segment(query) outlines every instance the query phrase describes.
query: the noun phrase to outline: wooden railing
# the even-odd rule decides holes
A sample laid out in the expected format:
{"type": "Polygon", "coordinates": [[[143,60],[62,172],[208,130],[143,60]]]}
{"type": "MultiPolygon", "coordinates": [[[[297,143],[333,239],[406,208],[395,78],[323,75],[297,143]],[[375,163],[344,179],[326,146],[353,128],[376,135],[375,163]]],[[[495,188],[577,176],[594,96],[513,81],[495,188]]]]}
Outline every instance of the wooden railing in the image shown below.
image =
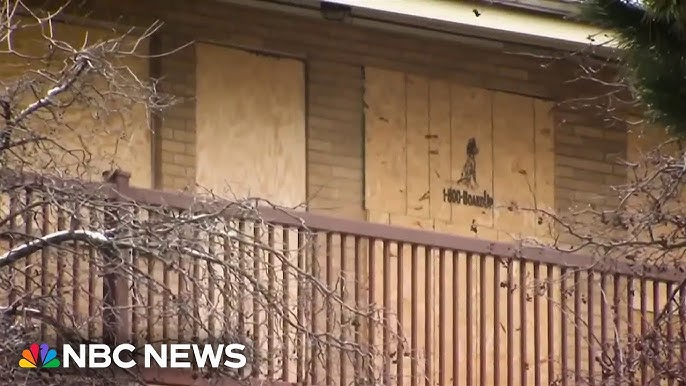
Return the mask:
{"type": "MultiPolygon", "coordinates": [[[[623,384],[646,384],[656,373],[641,357],[641,348],[634,344],[652,331],[654,321],[670,299],[684,303],[686,292],[679,290],[685,275],[677,270],[657,269],[630,262],[602,262],[592,257],[506,243],[479,240],[438,233],[336,218],[317,214],[268,208],[260,209],[260,224],[269,224],[261,236],[275,251],[295,254],[294,264],[306,271],[309,257],[319,264],[318,277],[353,307],[361,309],[375,304],[383,307],[381,323],[344,323],[343,306],[311,321],[311,327],[349,341],[362,341],[367,348],[378,347],[380,355],[369,364],[379,369],[379,383],[405,385],[548,385],[597,384],[621,374],[623,384]],[[306,232],[313,247],[306,246],[306,232]],[[613,369],[607,369],[604,363],[612,363],[613,369]]],[[[141,256],[133,256],[135,266],[176,290],[166,294],[146,289],[146,283],[122,283],[108,271],[95,266],[89,251],[65,264],[64,251],[47,250],[32,257],[17,268],[25,275],[11,280],[18,285],[9,289],[4,300],[11,303],[28,293],[48,295],[52,288],[65,301],[40,305],[58,319],[67,314],[65,307],[72,307],[73,322],[88,336],[96,336],[113,323],[99,324],[97,317],[116,321],[117,331],[109,331],[119,340],[147,341],[197,338],[200,321],[175,319],[163,312],[178,305],[169,297],[185,295],[192,306],[201,308],[203,287],[183,287],[168,269],[156,270],[141,256]],[[136,308],[136,304],[161,303],[161,307],[136,308]],[[62,292],[70,285],[72,293],[62,292]],[[32,275],[25,272],[38,267],[32,275]]],[[[359,358],[341,355],[329,346],[322,355],[323,363],[309,364],[305,360],[313,355],[303,340],[282,339],[275,335],[298,334],[283,323],[283,318],[266,313],[256,316],[259,305],[254,303],[252,316],[240,315],[236,321],[239,328],[249,328],[248,318],[265,318],[271,331],[253,331],[254,338],[272,355],[264,364],[266,377],[289,382],[335,385],[370,383],[359,378],[359,358]]],[[[118,172],[106,185],[97,185],[98,192],[108,200],[127,203],[139,203],[176,210],[210,211],[191,195],[130,187],[126,175],[118,172]]],[[[12,221],[8,228],[28,234],[42,234],[69,226],[57,207],[52,223],[36,227],[32,221],[12,221]]],[[[256,224],[235,214],[233,218],[242,232],[258,232],[256,224]]],[[[85,213],[80,226],[87,228],[106,222],[95,213],[85,213]]],[[[686,357],[686,346],[679,345],[668,353],[674,362],[686,357]]],[[[31,190],[6,201],[10,210],[17,200],[31,204],[31,190]]],[[[669,324],[667,334],[682,343],[678,324],[669,324]]],[[[227,320],[214,320],[211,328],[215,332],[228,325],[227,320]]],[[[295,287],[280,292],[286,305],[290,301],[295,287]]],[[[45,219],[50,218],[48,204],[37,206],[45,219]]],[[[295,301],[295,313],[307,312],[295,301]]],[[[69,182],[52,180],[52,184],[69,186],[69,182]]],[[[22,241],[14,237],[8,247],[22,241]]],[[[249,303],[249,290],[241,300],[249,303]]],[[[271,273],[263,277],[269,286],[271,273]]]]}

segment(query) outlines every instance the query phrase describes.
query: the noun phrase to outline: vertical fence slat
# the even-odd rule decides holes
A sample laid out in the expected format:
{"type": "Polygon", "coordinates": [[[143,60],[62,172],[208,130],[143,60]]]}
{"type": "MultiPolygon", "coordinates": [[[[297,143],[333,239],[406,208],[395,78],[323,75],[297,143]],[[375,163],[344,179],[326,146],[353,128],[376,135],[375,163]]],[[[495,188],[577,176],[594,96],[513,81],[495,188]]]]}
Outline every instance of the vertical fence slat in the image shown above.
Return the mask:
{"type": "Polygon", "coordinates": [[[514,332],[513,305],[513,293],[514,279],[513,268],[514,264],[512,260],[507,260],[507,286],[506,284],[507,291],[506,299],[507,303],[507,329],[506,327],[507,335],[507,386],[514,386],[514,338],[515,330],[514,332]]]}
{"type": "Polygon", "coordinates": [[[389,385],[391,376],[390,360],[391,354],[389,323],[391,302],[391,289],[390,274],[391,270],[390,251],[389,245],[390,241],[384,240],[382,243],[382,251],[383,257],[382,264],[383,276],[382,280],[383,296],[383,351],[383,385],[389,385]]]}
{"type": "MultiPolygon", "coordinates": [[[[291,344],[292,332],[289,323],[291,309],[292,305],[291,292],[292,270],[290,266],[292,262],[291,257],[291,230],[284,226],[282,230],[283,256],[282,268],[283,288],[283,293],[282,304],[286,311],[282,318],[281,366],[281,381],[288,382],[291,378],[291,344]]],[[[225,277],[226,282],[228,286],[228,278],[225,277]]]]}
{"type": "MultiPolygon", "coordinates": [[[[344,306],[349,306],[348,282],[349,278],[349,265],[347,253],[347,234],[340,234],[340,241],[341,279],[342,277],[340,292],[341,299],[344,305],[340,310],[340,338],[341,342],[348,342],[349,336],[349,322],[346,318],[346,313],[344,310],[344,306]]],[[[339,379],[340,385],[346,385],[348,377],[348,365],[349,357],[342,355],[341,354],[339,362],[339,379]]]]}
{"type": "Polygon", "coordinates": [[[681,343],[679,348],[680,352],[680,358],[682,365],[686,365],[686,291],[682,286],[679,291],[679,304],[678,308],[679,312],[679,325],[678,323],[680,329],[679,334],[681,343]]]}
{"type": "MultiPolygon", "coordinates": [[[[262,236],[262,231],[257,223],[251,223],[253,238],[252,258],[253,262],[252,269],[252,275],[258,283],[252,285],[253,293],[249,295],[252,299],[252,325],[251,332],[254,343],[258,349],[263,347],[263,341],[261,321],[262,307],[259,302],[259,289],[255,287],[260,284],[262,278],[260,274],[262,266],[262,251],[259,242],[262,236]]],[[[251,373],[253,377],[258,377],[261,372],[260,364],[251,366],[251,373]]],[[[315,241],[312,248],[317,248],[317,244],[315,241]]],[[[313,251],[313,261],[316,255],[313,251]]],[[[313,303],[315,300],[313,295],[313,303]]]]}
{"type": "Polygon", "coordinates": [[[474,350],[474,332],[473,323],[474,319],[473,298],[474,285],[473,272],[473,255],[469,252],[466,256],[467,260],[466,282],[467,290],[467,308],[466,306],[467,322],[466,330],[467,336],[467,350],[466,359],[467,385],[473,385],[475,377],[473,363],[475,358],[476,358],[474,350]]]}
{"type": "Polygon", "coordinates": [[[460,330],[459,321],[460,314],[459,297],[464,295],[459,292],[457,282],[458,284],[459,272],[459,259],[460,259],[458,251],[452,250],[453,260],[452,280],[453,284],[452,301],[452,314],[453,318],[452,331],[453,350],[452,354],[453,378],[453,384],[457,384],[460,379],[460,357],[461,359],[458,341],[459,341],[459,334],[460,330]]]}
{"type": "Polygon", "coordinates": [[[501,282],[500,273],[503,262],[500,257],[495,257],[493,265],[494,269],[493,273],[494,277],[493,287],[494,305],[493,311],[494,315],[493,332],[493,356],[494,360],[493,367],[493,381],[494,385],[500,385],[500,362],[501,350],[500,335],[502,327],[500,317],[501,319],[500,307],[501,309],[501,300],[500,296],[501,290],[501,282]]]}
{"type": "MultiPolygon", "coordinates": [[[[56,273],[56,280],[55,289],[57,308],[56,314],[57,320],[60,324],[64,324],[66,320],[64,301],[65,297],[65,275],[64,270],[66,263],[66,253],[63,246],[57,246],[56,264],[57,268],[56,273]]],[[[109,303],[109,310],[103,310],[103,334],[110,333],[110,338],[113,338],[111,330],[116,322],[116,317],[113,313],[112,306],[115,301],[114,297],[115,295],[114,290],[115,286],[112,275],[105,276],[105,280],[109,280],[109,287],[112,291],[108,294],[103,292],[103,299],[107,299],[112,303],[109,303]]],[[[66,220],[64,212],[60,207],[57,211],[57,231],[65,230],[66,226],[66,220]]],[[[58,346],[64,342],[59,334],[56,341],[58,346]]]]}
{"type": "MultiPolygon", "coordinates": [[[[644,279],[640,279],[640,310],[641,320],[640,333],[642,337],[646,334],[648,330],[647,299],[647,281],[644,279]]],[[[643,385],[647,384],[648,380],[648,369],[646,361],[641,360],[641,367],[640,371],[641,375],[641,384],[643,385]]]]}
{"type": "Polygon", "coordinates": [[[425,288],[424,311],[424,321],[425,335],[424,342],[425,346],[424,350],[425,372],[425,386],[431,386],[434,378],[432,362],[433,354],[433,326],[432,319],[434,311],[432,306],[433,304],[433,287],[434,280],[432,276],[434,260],[432,257],[432,251],[431,247],[427,246],[425,248],[425,260],[426,262],[424,267],[425,271],[424,284],[425,288]]]}
{"type": "MultiPolygon", "coordinates": [[[[10,216],[8,234],[9,232],[8,248],[11,250],[18,245],[16,232],[18,232],[17,215],[14,214],[15,211],[20,209],[19,199],[15,190],[11,192],[10,191],[8,216],[10,216]]],[[[16,287],[16,277],[17,275],[15,266],[10,266],[7,278],[10,286],[8,296],[8,304],[14,304],[18,295],[16,287]]],[[[18,243],[22,243],[20,239],[18,243]]],[[[48,272],[47,270],[42,272],[48,272]]]]}
{"type": "MultiPolygon", "coordinates": [[[[310,257],[306,260],[309,265],[308,274],[312,275],[312,278],[319,279],[318,275],[320,274],[317,269],[318,263],[318,257],[317,253],[320,245],[319,233],[317,232],[312,235],[311,245],[308,249],[310,257]]],[[[320,372],[318,368],[321,353],[319,351],[319,346],[315,344],[310,346],[310,357],[307,359],[310,367],[310,380],[315,386],[320,380],[320,372]]],[[[319,329],[320,327],[317,319],[321,316],[318,313],[319,308],[322,297],[315,288],[313,289],[311,295],[310,303],[311,311],[310,319],[311,330],[320,333],[319,329]]]]}
{"type": "Polygon", "coordinates": [[[595,348],[596,344],[595,317],[595,286],[594,279],[595,276],[593,271],[589,271],[587,275],[587,307],[588,319],[587,323],[588,339],[588,362],[589,386],[595,385],[595,375],[596,353],[595,348]]]}
{"type": "Polygon", "coordinates": [[[679,334],[680,342],[679,346],[681,366],[686,365],[686,292],[680,284],[679,295],[679,302],[678,309],[679,313],[678,318],[679,334]]]}
{"type": "MultiPolygon", "coordinates": [[[[667,310],[667,341],[666,339],[668,345],[666,358],[668,366],[671,370],[674,364],[674,333],[672,324],[673,318],[672,312],[674,311],[672,299],[668,299],[668,303],[666,304],[667,310]]],[[[671,297],[673,289],[673,284],[669,281],[666,285],[666,295],[671,297]]],[[[668,382],[668,386],[674,386],[674,377],[670,372],[668,382]]]]}
{"type": "Polygon", "coordinates": [[[534,344],[534,386],[541,386],[541,359],[542,361],[541,352],[541,341],[540,326],[541,322],[540,303],[540,297],[539,293],[540,289],[540,263],[535,262],[533,268],[533,280],[534,280],[532,293],[533,297],[534,323],[534,338],[533,336],[534,344]]]}
{"type": "MultiPolygon", "coordinates": [[[[147,274],[149,278],[148,281],[147,301],[146,324],[146,334],[147,332],[146,340],[151,341],[154,339],[155,320],[153,319],[152,310],[155,299],[154,296],[154,283],[151,281],[154,276],[154,256],[150,253],[147,257],[147,274]]],[[[163,339],[167,333],[168,335],[167,328],[168,330],[169,321],[165,322],[163,318],[163,339]]],[[[165,290],[165,297],[170,296],[165,290]]],[[[167,299],[166,307],[169,307],[167,299]]],[[[163,296],[163,306],[165,300],[163,296]]],[[[168,284],[166,281],[165,286],[168,284]]],[[[164,308],[167,310],[170,308],[164,308]]]]}
{"type": "MultiPolygon", "coordinates": [[[[653,310],[652,327],[655,331],[659,333],[658,326],[658,320],[660,313],[661,308],[660,295],[660,282],[657,280],[653,280],[653,310]]],[[[659,353],[664,347],[660,343],[659,339],[655,344],[655,348],[659,353]]],[[[655,369],[653,373],[653,378],[659,379],[661,375],[659,369],[655,369]]]]}
{"type": "MultiPolygon", "coordinates": [[[[297,244],[297,263],[300,273],[297,279],[298,286],[297,289],[297,317],[299,321],[303,321],[306,325],[305,318],[305,303],[307,295],[304,285],[304,279],[303,275],[306,274],[305,238],[305,234],[302,229],[298,229],[297,244]]],[[[307,355],[306,342],[304,332],[298,331],[296,339],[298,361],[296,366],[297,380],[300,384],[308,381],[306,364],[307,362],[307,355]]],[[[242,319],[242,302],[239,302],[239,327],[242,319]]]]}
{"type": "MultiPolygon", "coordinates": [[[[167,310],[177,306],[176,304],[172,306],[172,293],[169,291],[163,291],[161,299],[163,309],[166,310],[162,314],[162,340],[167,342],[174,338],[181,340],[183,335],[182,321],[177,318],[175,331],[176,336],[172,337],[172,319],[170,314],[167,310]]],[[[180,291],[182,280],[180,276],[180,272],[174,272],[172,260],[175,257],[171,256],[161,261],[162,277],[162,281],[165,288],[173,288],[172,283],[172,274],[179,276],[176,285],[177,292],[175,298],[178,303],[182,294],[180,291]]],[[[151,281],[148,287],[148,317],[149,323],[148,327],[149,335],[149,339],[153,339],[154,334],[153,330],[155,325],[154,321],[150,322],[153,318],[153,308],[156,301],[155,293],[156,289],[154,283],[151,281]]],[[[157,259],[151,254],[148,259],[148,271],[151,279],[156,276],[155,267],[158,263],[157,259]]],[[[166,214],[171,214],[165,210],[166,214]]]]}
{"type": "Polygon", "coordinates": [[[567,301],[568,295],[566,286],[567,284],[567,269],[561,267],[560,272],[560,297],[561,307],[560,305],[561,313],[560,321],[561,353],[561,385],[566,386],[568,383],[568,373],[569,369],[568,364],[568,344],[567,314],[568,312],[567,301]]]}
{"type": "MultiPolygon", "coordinates": [[[[95,336],[95,328],[96,322],[94,317],[97,305],[95,303],[95,282],[96,278],[95,265],[95,252],[93,248],[89,248],[89,258],[90,266],[89,274],[90,278],[89,283],[89,311],[88,338],[95,336]]],[[[49,288],[48,282],[49,280],[49,262],[51,258],[51,248],[43,248],[41,251],[41,272],[40,276],[41,290],[41,297],[45,299],[48,294],[49,288]]],[[[42,235],[48,235],[51,230],[50,205],[45,203],[42,207],[43,222],[42,227],[42,235]]],[[[43,341],[47,340],[47,329],[45,324],[41,323],[40,334],[43,341]]],[[[47,310],[45,306],[45,302],[41,302],[41,312],[45,313],[47,310]]]]}
{"type": "MultiPolygon", "coordinates": [[[[323,300],[327,303],[323,305],[321,310],[325,312],[327,343],[325,353],[325,378],[326,385],[331,386],[333,383],[333,376],[332,372],[333,368],[333,354],[331,346],[333,342],[331,338],[333,335],[333,322],[334,312],[328,299],[323,300]]],[[[329,291],[333,289],[334,280],[333,265],[333,234],[327,231],[325,240],[326,246],[326,259],[325,278],[329,291]]]]}
{"type": "Polygon", "coordinates": [[[488,371],[487,365],[488,365],[486,338],[486,299],[487,294],[486,285],[486,256],[480,256],[479,263],[480,268],[479,271],[479,311],[480,315],[479,322],[479,363],[480,385],[485,386],[487,378],[486,375],[488,371]]]}
{"type": "Polygon", "coordinates": [[[418,346],[418,326],[419,322],[418,307],[418,253],[416,244],[412,244],[411,249],[411,312],[412,317],[411,328],[411,382],[412,386],[418,386],[418,355],[419,351],[418,346]]]}
{"type": "MultiPolygon", "coordinates": [[[[267,271],[267,290],[270,298],[276,298],[276,275],[275,271],[276,257],[274,252],[277,247],[275,244],[275,230],[273,225],[269,225],[267,229],[267,245],[269,249],[267,252],[268,256],[267,271]]],[[[267,379],[270,381],[274,381],[276,372],[276,361],[277,355],[272,354],[276,352],[275,345],[275,337],[276,333],[275,328],[276,327],[275,316],[273,312],[266,312],[267,322],[267,351],[270,355],[267,355],[267,379]]]]}
{"type": "MultiPolygon", "coordinates": [[[[627,357],[628,363],[633,363],[636,357],[635,348],[635,344],[634,310],[634,300],[635,298],[633,278],[629,277],[627,279],[627,305],[626,309],[627,325],[627,345],[628,343],[627,357]]],[[[635,376],[632,372],[630,382],[631,385],[635,384],[635,376]]]]}
{"type": "MultiPolygon", "coordinates": [[[[405,264],[403,264],[403,253],[405,245],[399,242],[398,245],[398,270],[397,274],[398,288],[398,295],[396,299],[398,310],[398,319],[399,323],[403,323],[405,319],[405,311],[403,291],[405,276],[405,264]]],[[[397,354],[396,353],[398,379],[396,383],[398,386],[402,385],[404,381],[405,355],[406,355],[405,348],[405,342],[401,341],[399,344],[397,354]]],[[[405,326],[398,326],[399,332],[403,332],[402,328],[405,326]]]]}
{"type": "MultiPolygon", "coordinates": [[[[439,385],[447,385],[446,376],[446,366],[448,365],[445,360],[446,356],[446,333],[445,329],[447,328],[446,301],[446,272],[445,250],[440,248],[439,255],[438,273],[439,287],[439,294],[438,292],[439,304],[438,347],[438,361],[439,365],[438,382],[439,385]]],[[[399,315],[399,320],[403,320],[399,315]]]]}
{"type": "Polygon", "coordinates": [[[623,348],[618,344],[622,336],[618,336],[621,323],[621,314],[619,308],[621,300],[619,297],[620,293],[620,288],[619,275],[613,275],[612,305],[613,319],[613,327],[615,331],[615,335],[613,344],[615,356],[614,355],[615,373],[615,384],[619,386],[622,382],[623,375],[623,370],[620,350],[623,348]]]}
{"type": "Polygon", "coordinates": [[[548,382],[550,383],[555,380],[555,369],[554,365],[555,353],[554,346],[555,348],[554,321],[554,316],[553,311],[554,307],[553,290],[553,279],[554,269],[552,265],[548,264],[547,267],[547,286],[546,290],[547,298],[547,321],[548,361],[548,382]]]}
{"type": "MultiPolygon", "coordinates": [[[[376,287],[376,278],[372,277],[377,272],[376,249],[376,239],[370,238],[368,241],[368,273],[369,277],[368,302],[367,304],[371,306],[376,303],[377,290],[376,287]]],[[[373,321],[370,321],[368,325],[368,344],[373,353],[376,355],[376,335],[376,329],[373,321]]],[[[375,365],[377,363],[370,363],[369,366],[375,365]]],[[[370,374],[371,376],[375,376],[377,374],[370,374]]],[[[367,380],[371,382],[374,378],[367,380]]],[[[316,384],[315,379],[312,383],[316,384]]],[[[370,359],[374,361],[374,358],[370,359]]]]}
{"type": "Polygon", "coordinates": [[[528,350],[527,341],[527,320],[529,316],[527,314],[527,306],[528,298],[526,278],[526,262],[520,260],[519,285],[519,291],[520,297],[519,301],[520,311],[520,384],[525,386],[528,382],[527,374],[528,372],[527,354],[528,350]]]}
{"type": "MultiPolygon", "coordinates": [[[[361,240],[359,236],[354,236],[354,246],[355,256],[354,260],[355,268],[355,307],[360,310],[363,305],[363,299],[362,295],[363,291],[363,265],[364,263],[361,248],[361,240]]],[[[361,377],[363,364],[361,354],[355,354],[354,375],[356,377],[361,377]]],[[[355,343],[358,347],[362,346],[362,336],[361,321],[357,321],[354,323],[355,331],[355,343]]],[[[365,282],[369,282],[368,278],[365,282]]]]}
{"type": "MultiPolygon", "coordinates": [[[[33,210],[30,209],[33,201],[33,194],[31,189],[26,189],[24,208],[24,232],[29,241],[34,239],[33,228],[34,223],[33,220],[33,210]]],[[[24,278],[24,292],[27,294],[31,294],[32,290],[32,286],[33,276],[31,271],[34,264],[34,255],[27,257],[24,262],[24,270],[23,274],[24,278]]]]}
{"type": "Polygon", "coordinates": [[[580,279],[582,278],[579,270],[575,270],[573,277],[574,279],[574,321],[575,325],[574,332],[574,377],[576,384],[582,381],[582,324],[582,304],[581,299],[582,295],[580,279]]]}
{"type": "Polygon", "coordinates": [[[608,361],[608,333],[609,329],[608,324],[608,309],[607,305],[608,301],[607,287],[607,274],[603,272],[600,277],[601,297],[601,353],[603,366],[602,368],[603,374],[602,378],[604,380],[608,378],[609,374],[608,370],[605,365],[608,361]]]}

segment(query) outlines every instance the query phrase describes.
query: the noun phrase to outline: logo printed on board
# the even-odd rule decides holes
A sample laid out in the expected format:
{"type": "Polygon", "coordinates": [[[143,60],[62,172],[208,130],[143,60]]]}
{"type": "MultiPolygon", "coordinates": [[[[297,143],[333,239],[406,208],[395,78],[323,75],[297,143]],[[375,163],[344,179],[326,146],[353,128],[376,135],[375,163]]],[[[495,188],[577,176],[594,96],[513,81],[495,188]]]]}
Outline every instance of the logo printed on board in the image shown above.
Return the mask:
{"type": "Polygon", "coordinates": [[[492,208],[494,201],[493,197],[485,190],[481,192],[473,192],[480,187],[477,180],[477,157],[479,150],[476,139],[472,137],[468,141],[466,147],[466,158],[463,165],[460,178],[456,181],[452,181],[451,184],[462,186],[462,189],[449,186],[443,189],[444,201],[451,204],[457,204],[485,208],[492,208]]]}

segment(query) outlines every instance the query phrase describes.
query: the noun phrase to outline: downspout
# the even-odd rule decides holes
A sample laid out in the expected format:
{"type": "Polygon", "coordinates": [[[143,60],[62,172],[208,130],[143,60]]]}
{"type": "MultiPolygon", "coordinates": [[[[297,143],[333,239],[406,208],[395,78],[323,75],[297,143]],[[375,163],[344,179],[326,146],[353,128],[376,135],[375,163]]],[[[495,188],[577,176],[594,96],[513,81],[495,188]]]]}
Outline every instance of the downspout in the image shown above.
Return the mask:
{"type": "MultiPolygon", "coordinates": [[[[162,113],[154,109],[149,110],[150,117],[151,143],[151,161],[152,179],[151,184],[154,189],[162,189],[162,135],[161,131],[162,127],[162,113]]],[[[156,32],[150,37],[149,48],[150,57],[149,62],[149,76],[153,83],[157,83],[161,77],[162,73],[162,43],[158,32],[156,32]]],[[[155,88],[159,88],[159,84],[155,84],[155,88]]]]}

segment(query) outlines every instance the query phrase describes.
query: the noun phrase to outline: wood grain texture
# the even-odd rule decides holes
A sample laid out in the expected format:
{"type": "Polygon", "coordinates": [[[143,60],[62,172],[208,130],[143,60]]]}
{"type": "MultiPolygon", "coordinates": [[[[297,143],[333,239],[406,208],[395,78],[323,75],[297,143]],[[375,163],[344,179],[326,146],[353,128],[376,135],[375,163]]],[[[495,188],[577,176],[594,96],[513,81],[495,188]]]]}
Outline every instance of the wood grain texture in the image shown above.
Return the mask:
{"type": "Polygon", "coordinates": [[[226,196],[239,198],[254,197],[264,198],[276,204],[290,207],[300,205],[306,201],[305,112],[305,89],[303,63],[297,60],[266,56],[214,45],[200,44],[196,46],[197,60],[197,99],[196,106],[197,128],[197,184],[226,196]]]}
{"type": "Polygon", "coordinates": [[[405,75],[400,72],[366,68],[365,73],[365,140],[366,158],[365,183],[365,207],[369,210],[379,210],[396,213],[405,213],[407,205],[406,160],[406,93],[405,75]]]}

